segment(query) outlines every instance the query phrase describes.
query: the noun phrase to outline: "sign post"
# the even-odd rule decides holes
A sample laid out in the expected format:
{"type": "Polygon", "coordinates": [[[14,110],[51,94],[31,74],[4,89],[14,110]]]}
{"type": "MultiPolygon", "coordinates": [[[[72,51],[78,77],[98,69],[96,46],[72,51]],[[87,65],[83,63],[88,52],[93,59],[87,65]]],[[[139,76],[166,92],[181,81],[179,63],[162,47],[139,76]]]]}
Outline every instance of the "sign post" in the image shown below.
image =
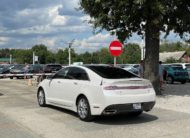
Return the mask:
{"type": "Polygon", "coordinates": [[[116,57],[120,55],[122,52],[122,43],[120,41],[116,40],[114,41],[113,41],[110,43],[109,50],[112,56],[114,56],[114,66],[116,66],[116,57]]]}

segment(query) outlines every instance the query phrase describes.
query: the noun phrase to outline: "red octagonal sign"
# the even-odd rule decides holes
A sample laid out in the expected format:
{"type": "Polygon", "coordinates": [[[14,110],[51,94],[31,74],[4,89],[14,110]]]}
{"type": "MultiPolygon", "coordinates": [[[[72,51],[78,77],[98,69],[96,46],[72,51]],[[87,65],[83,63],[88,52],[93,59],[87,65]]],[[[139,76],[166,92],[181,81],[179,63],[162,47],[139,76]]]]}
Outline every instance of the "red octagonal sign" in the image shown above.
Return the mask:
{"type": "Polygon", "coordinates": [[[109,50],[111,54],[111,55],[115,56],[119,56],[122,52],[122,43],[120,41],[116,40],[114,41],[113,41],[110,43],[109,50]]]}

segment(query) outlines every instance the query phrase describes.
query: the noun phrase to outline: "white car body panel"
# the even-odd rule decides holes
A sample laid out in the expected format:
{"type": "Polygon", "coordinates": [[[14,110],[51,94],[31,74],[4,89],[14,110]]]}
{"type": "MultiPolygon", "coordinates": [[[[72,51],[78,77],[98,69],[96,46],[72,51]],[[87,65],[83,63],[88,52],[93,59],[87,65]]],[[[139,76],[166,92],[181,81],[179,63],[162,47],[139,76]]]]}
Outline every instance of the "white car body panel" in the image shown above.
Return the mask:
{"type": "Polygon", "coordinates": [[[107,106],[117,104],[139,103],[148,102],[155,102],[155,92],[149,80],[146,80],[141,78],[119,79],[106,79],[101,77],[91,70],[85,67],[81,66],[73,66],[76,67],[81,68],[85,70],[86,71],[88,75],[90,80],[81,80],[59,79],[46,79],[39,84],[40,85],[38,86],[43,88],[46,96],[46,103],[48,104],[57,106],[65,108],[71,110],[75,112],[77,111],[76,104],[77,97],[82,94],[83,95],[88,99],[90,106],[92,115],[101,115],[103,111],[107,106]],[[115,86],[120,87],[123,89],[113,90],[106,90],[103,88],[108,86],[115,86]],[[145,86],[149,86],[151,87],[140,89],[140,88],[145,86]],[[132,89],[134,88],[138,87],[137,88],[139,89],[132,89]]]}

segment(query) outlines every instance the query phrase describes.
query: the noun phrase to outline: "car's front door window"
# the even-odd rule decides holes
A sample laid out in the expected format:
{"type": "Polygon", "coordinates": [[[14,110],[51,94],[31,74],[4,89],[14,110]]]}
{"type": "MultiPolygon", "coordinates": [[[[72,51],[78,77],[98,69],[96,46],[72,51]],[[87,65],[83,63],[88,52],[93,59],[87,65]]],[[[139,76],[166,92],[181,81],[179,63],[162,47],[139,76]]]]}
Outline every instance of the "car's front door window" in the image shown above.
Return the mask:
{"type": "Polygon", "coordinates": [[[67,79],[67,75],[69,70],[69,68],[64,68],[66,69],[62,69],[56,73],[53,77],[55,79],[67,79]]]}

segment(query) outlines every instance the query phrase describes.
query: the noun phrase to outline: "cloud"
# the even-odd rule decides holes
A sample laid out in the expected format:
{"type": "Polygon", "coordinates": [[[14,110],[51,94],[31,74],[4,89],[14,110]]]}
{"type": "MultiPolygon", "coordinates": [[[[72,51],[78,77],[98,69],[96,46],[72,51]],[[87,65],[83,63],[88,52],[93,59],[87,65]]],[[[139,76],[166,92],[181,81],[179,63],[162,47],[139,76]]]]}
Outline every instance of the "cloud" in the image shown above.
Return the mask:
{"type": "Polygon", "coordinates": [[[100,34],[93,35],[87,38],[85,38],[81,40],[75,40],[73,44],[73,48],[79,53],[83,53],[87,51],[92,52],[96,51],[102,48],[107,47],[109,46],[110,42],[116,39],[116,36],[112,36],[108,33],[104,34],[102,33],[98,33],[100,34]]]}
{"type": "Polygon", "coordinates": [[[4,45],[5,44],[9,41],[9,38],[5,37],[0,37],[0,45],[4,45]]]}
{"type": "MultiPolygon", "coordinates": [[[[90,52],[98,50],[103,47],[108,47],[110,42],[116,38],[116,36],[111,36],[108,32],[104,31],[101,33],[95,35],[92,33],[93,29],[91,25],[87,23],[90,19],[89,15],[84,15],[81,11],[75,10],[80,7],[78,6],[79,0],[1,0],[0,9],[0,48],[30,48],[36,44],[44,44],[51,49],[64,48],[68,47],[68,42],[75,38],[75,41],[73,47],[77,52],[81,53],[86,51],[90,51],[90,52]]],[[[141,43],[141,38],[135,35],[127,41],[127,43],[131,42],[136,43],[141,43]]],[[[175,39],[174,34],[167,38],[173,40],[178,40],[180,39],[175,39]]]]}
{"type": "Polygon", "coordinates": [[[79,0],[72,0],[66,1],[66,0],[62,2],[62,7],[59,7],[58,11],[60,15],[65,16],[74,16],[75,17],[84,16],[81,11],[78,10],[79,6],[79,0]]]}

